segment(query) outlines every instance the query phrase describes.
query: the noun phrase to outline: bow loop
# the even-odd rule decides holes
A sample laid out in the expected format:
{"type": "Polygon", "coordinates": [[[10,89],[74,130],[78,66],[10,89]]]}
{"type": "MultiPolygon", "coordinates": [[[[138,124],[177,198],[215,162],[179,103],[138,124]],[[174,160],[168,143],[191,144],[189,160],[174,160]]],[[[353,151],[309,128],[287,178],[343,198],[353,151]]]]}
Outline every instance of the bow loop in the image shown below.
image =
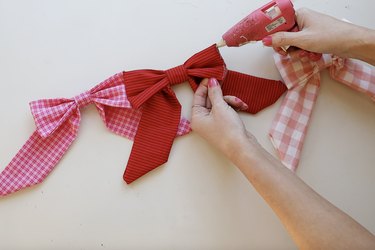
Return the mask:
{"type": "Polygon", "coordinates": [[[177,84],[182,83],[188,80],[189,78],[187,71],[184,65],[182,65],[166,70],[165,73],[170,85],[174,85],[177,84]]]}
{"type": "Polygon", "coordinates": [[[62,123],[68,119],[75,109],[77,109],[77,105],[74,99],[68,99],[62,98],[60,99],[44,99],[30,102],[30,107],[36,126],[39,135],[45,138],[52,134],[57,128],[61,126],[62,123]]]}

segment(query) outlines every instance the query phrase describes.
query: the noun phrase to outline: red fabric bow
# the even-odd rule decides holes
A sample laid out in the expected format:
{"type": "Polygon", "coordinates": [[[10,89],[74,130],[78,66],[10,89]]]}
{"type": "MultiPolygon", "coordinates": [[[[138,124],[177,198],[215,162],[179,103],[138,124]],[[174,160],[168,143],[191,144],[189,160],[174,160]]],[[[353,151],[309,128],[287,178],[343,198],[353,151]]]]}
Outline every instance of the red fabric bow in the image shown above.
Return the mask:
{"type": "Polygon", "coordinates": [[[192,89],[195,91],[201,79],[213,77],[222,82],[223,93],[227,95],[234,95],[240,98],[249,105],[248,113],[256,113],[260,110],[272,104],[286,91],[286,87],[279,81],[264,79],[232,71],[227,71],[225,64],[216,46],[215,44],[194,55],[183,64],[165,71],[157,70],[136,70],[123,73],[128,98],[131,103],[133,108],[138,108],[142,107],[142,115],[129,160],[123,177],[126,182],[130,183],[150,171],[162,164],[167,162],[172,144],[175,137],[180,119],[181,110],[181,106],[174,93],[171,86],[188,81],[192,89]]]}
{"type": "Polygon", "coordinates": [[[223,81],[226,71],[225,63],[214,45],[194,55],[183,64],[165,71],[155,70],[136,70],[123,73],[128,98],[131,103],[133,108],[138,108],[143,107],[142,111],[142,115],[129,160],[123,177],[126,182],[130,183],[150,171],[166,162],[167,162],[172,144],[176,134],[181,114],[181,106],[171,86],[188,81],[194,92],[198,85],[196,80],[208,77],[213,77],[223,81]]]}

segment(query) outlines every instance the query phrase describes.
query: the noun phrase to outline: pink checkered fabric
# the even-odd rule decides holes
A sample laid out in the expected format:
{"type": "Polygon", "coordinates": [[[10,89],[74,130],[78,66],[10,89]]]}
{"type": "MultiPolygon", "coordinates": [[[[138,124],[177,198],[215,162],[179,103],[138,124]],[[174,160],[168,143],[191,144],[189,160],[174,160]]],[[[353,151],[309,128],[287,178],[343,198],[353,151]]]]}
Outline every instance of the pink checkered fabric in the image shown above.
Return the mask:
{"type": "MultiPolygon", "coordinates": [[[[102,82],[90,90],[70,99],[46,99],[35,101],[30,103],[30,107],[36,124],[36,130],[6,167],[0,174],[0,196],[4,196],[10,194],[19,190],[42,182],[54,168],[69,148],[77,136],[81,118],[80,109],[92,103],[96,106],[101,118],[108,129],[117,134],[132,140],[134,139],[141,116],[142,109],[132,109],[126,95],[123,73],[119,73],[102,82]]],[[[182,118],[179,125],[177,135],[183,135],[190,132],[189,120],[182,118]]]]}
{"type": "Polygon", "coordinates": [[[274,146],[278,152],[280,158],[284,165],[293,171],[295,171],[298,165],[303,144],[312,112],[318,93],[320,85],[320,71],[326,68],[328,68],[332,78],[356,90],[364,93],[375,100],[375,68],[371,66],[352,59],[344,59],[336,56],[325,54],[318,62],[311,61],[306,58],[301,59],[297,54],[298,50],[285,56],[275,53],[274,57],[276,65],[286,86],[288,91],[272,123],[269,135],[274,146]]]}

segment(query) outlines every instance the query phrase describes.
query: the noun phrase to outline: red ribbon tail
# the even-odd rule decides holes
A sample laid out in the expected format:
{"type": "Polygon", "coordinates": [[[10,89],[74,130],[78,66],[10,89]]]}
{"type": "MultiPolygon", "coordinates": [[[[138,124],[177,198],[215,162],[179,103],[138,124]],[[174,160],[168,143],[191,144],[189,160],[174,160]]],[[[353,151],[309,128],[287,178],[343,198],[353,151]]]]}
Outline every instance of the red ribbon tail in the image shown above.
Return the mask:
{"type": "Polygon", "coordinates": [[[249,107],[245,112],[249,113],[254,114],[276,102],[280,97],[287,89],[285,85],[280,81],[273,80],[261,78],[233,71],[228,70],[226,77],[222,85],[223,95],[232,95],[237,97],[244,101],[249,107]]]}
{"type": "Polygon", "coordinates": [[[172,90],[168,89],[169,90],[163,90],[157,93],[144,104],[142,112],[142,115],[127,166],[123,176],[125,182],[129,184],[150,171],[167,162],[173,142],[177,132],[181,113],[181,106],[172,90]]]}

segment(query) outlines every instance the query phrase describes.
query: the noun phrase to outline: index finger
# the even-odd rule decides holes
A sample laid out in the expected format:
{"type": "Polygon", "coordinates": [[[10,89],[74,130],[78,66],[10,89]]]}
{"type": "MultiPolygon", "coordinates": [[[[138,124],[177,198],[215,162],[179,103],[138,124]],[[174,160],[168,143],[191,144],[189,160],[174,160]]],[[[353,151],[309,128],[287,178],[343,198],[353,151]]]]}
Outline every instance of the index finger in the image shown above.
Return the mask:
{"type": "Polygon", "coordinates": [[[197,89],[194,95],[193,102],[193,107],[202,107],[206,108],[206,104],[208,96],[208,87],[207,82],[208,84],[208,79],[204,79],[200,84],[197,89]]]}

